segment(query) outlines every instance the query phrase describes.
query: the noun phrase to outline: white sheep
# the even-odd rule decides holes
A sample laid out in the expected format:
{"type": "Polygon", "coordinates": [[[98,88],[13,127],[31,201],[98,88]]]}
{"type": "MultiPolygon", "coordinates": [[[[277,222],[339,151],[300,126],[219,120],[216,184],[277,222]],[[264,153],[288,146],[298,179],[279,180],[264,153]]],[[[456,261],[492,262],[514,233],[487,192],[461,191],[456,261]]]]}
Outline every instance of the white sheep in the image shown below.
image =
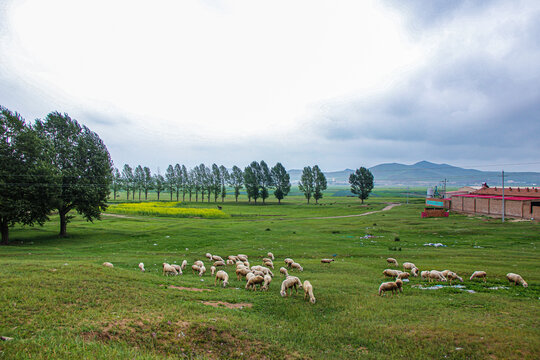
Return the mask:
{"type": "Polygon", "coordinates": [[[458,280],[463,283],[463,279],[456,274],[457,273],[450,271],[452,270],[444,270],[443,269],[442,274],[450,283],[451,285],[453,279],[454,280],[458,280]]]}
{"type": "Polygon", "coordinates": [[[416,268],[411,269],[411,275],[415,276],[413,277],[418,277],[419,274],[418,273],[419,269],[418,271],[418,268],[414,267],[416,268]]]}
{"type": "Polygon", "coordinates": [[[210,253],[206,253],[205,256],[207,258],[211,261],[212,259],[212,255],[210,253]]]}
{"type": "Polygon", "coordinates": [[[138,267],[139,267],[142,272],[145,272],[144,263],[140,262],[142,263],[139,263],[138,267]]]}
{"type": "Polygon", "coordinates": [[[217,255],[212,255],[212,259],[211,260],[224,262],[223,258],[217,255]]]}
{"type": "Polygon", "coordinates": [[[206,271],[206,269],[204,265],[200,267],[199,274],[197,274],[201,277],[203,276],[206,271]]]}
{"type": "Polygon", "coordinates": [[[290,268],[291,264],[294,263],[294,260],[290,258],[285,258],[284,261],[288,268],[290,268]]]}
{"type": "Polygon", "coordinates": [[[408,279],[410,275],[408,272],[400,272],[397,277],[397,279],[408,279]]]}
{"type": "Polygon", "coordinates": [[[180,275],[184,274],[182,272],[181,266],[176,264],[171,264],[171,265],[177,272],[177,276],[178,274],[180,275]]]}
{"type": "Polygon", "coordinates": [[[298,263],[294,262],[290,264],[291,269],[296,269],[300,271],[303,271],[303,267],[298,263]]]}
{"type": "Polygon", "coordinates": [[[410,262],[406,262],[402,264],[404,265],[403,266],[404,270],[411,270],[415,268],[416,268],[415,264],[414,264],[410,262]]]}
{"type": "Polygon", "coordinates": [[[528,287],[528,284],[524,280],[519,274],[512,273],[508,273],[506,276],[508,280],[516,285],[521,285],[524,287],[528,287]]]}
{"type": "Polygon", "coordinates": [[[211,275],[213,276],[215,274],[216,268],[215,266],[211,266],[210,271],[211,269],[211,275]]]}
{"type": "Polygon", "coordinates": [[[102,265],[106,267],[113,268],[114,266],[112,263],[108,262],[104,262],[102,265]]]}
{"type": "Polygon", "coordinates": [[[436,270],[432,270],[429,272],[429,276],[428,278],[430,283],[432,280],[439,281],[447,281],[447,279],[443,276],[442,272],[436,270]]]}
{"type": "Polygon", "coordinates": [[[386,282],[381,284],[378,293],[381,297],[383,293],[387,291],[392,291],[392,294],[403,291],[402,288],[403,282],[399,279],[398,279],[394,282],[386,282]]]}
{"type": "Polygon", "coordinates": [[[261,271],[257,270],[252,270],[252,273],[257,276],[263,276],[264,278],[265,274],[265,273],[261,271]]]}
{"type": "Polygon", "coordinates": [[[226,264],[229,265],[234,265],[234,261],[230,259],[227,259],[226,264]]]}
{"type": "Polygon", "coordinates": [[[273,262],[275,259],[275,258],[272,252],[268,252],[267,255],[273,262]]]}
{"type": "Polygon", "coordinates": [[[334,260],[333,258],[329,259],[325,258],[326,259],[321,259],[321,263],[330,263],[334,261],[334,260]]]}
{"type": "Polygon", "coordinates": [[[384,276],[389,277],[397,277],[401,272],[399,270],[389,269],[385,269],[382,273],[384,276]]]}
{"type": "Polygon", "coordinates": [[[183,260],[181,265],[181,269],[184,270],[187,265],[187,260],[183,260]]]}
{"type": "Polygon", "coordinates": [[[229,277],[227,273],[225,271],[221,270],[218,270],[215,277],[215,284],[213,285],[216,285],[217,281],[222,281],[222,286],[225,287],[227,286],[229,281],[229,277]]]}
{"type": "Polygon", "coordinates": [[[294,276],[288,276],[282,283],[280,293],[282,297],[284,297],[288,296],[287,292],[290,288],[290,295],[292,295],[292,290],[293,286],[296,291],[297,294],[298,291],[297,286],[302,289],[302,284],[299,278],[294,276]]]}
{"type": "Polygon", "coordinates": [[[248,256],[244,254],[238,254],[237,256],[238,260],[245,262],[248,261],[248,256]]]}
{"type": "Polygon", "coordinates": [[[250,268],[250,264],[249,261],[244,261],[244,266],[247,266],[245,267],[250,268]]]}
{"type": "Polygon", "coordinates": [[[167,263],[163,263],[163,275],[170,275],[168,274],[178,275],[178,273],[176,269],[169,264],[167,263]]]}
{"type": "Polygon", "coordinates": [[[247,268],[243,267],[241,268],[237,268],[236,271],[237,279],[240,280],[242,276],[243,277],[246,277],[247,273],[248,274],[252,272],[247,268]]]}
{"type": "Polygon", "coordinates": [[[392,258],[388,258],[386,259],[387,263],[392,264],[395,266],[398,266],[398,263],[396,259],[392,258]]]}
{"type": "Polygon", "coordinates": [[[238,261],[238,257],[234,255],[230,255],[229,257],[228,255],[228,260],[234,261],[233,262],[233,263],[237,261],[238,261]]]}
{"type": "Polygon", "coordinates": [[[429,273],[431,272],[427,271],[422,271],[421,273],[421,277],[423,280],[427,280],[429,277],[429,273]]]}
{"type": "Polygon", "coordinates": [[[217,267],[220,266],[226,266],[225,262],[223,261],[218,261],[220,260],[216,261],[213,264],[213,266],[217,267]]]}
{"type": "Polygon", "coordinates": [[[483,281],[486,282],[487,274],[485,271],[476,271],[471,275],[470,280],[471,280],[475,278],[483,278],[483,281]]]}
{"type": "Polygon", "coordinates": [[[303,284],[304,292],[304,300],[306,300],[309,295],[309,301],[313,304],[315,304],[316,300],[313,293],[313,287],[309,281],[307,280],[305,280],[303,284]]]}
{"type": "Polygon", "coordinates": [[[256,291],[256,285],[259,285],[259,288],[264,281],[264,276],[255,275],[248,280],[245,287],[246,289],[251,288],[252,288],[253,291],[256,291]]]}
{"type": "Polygon", "coordinates": [[[266,258],[266,257],[262,259],[262,262],[273,262],[273,260],[269,258],[266,258]]]}
{"type": "Polygon", "coordinates": [[[270,284],[272,280],[272,278],[269,274],[265,274],[263,278],[264,278],[264,284],[262,286],[261,290],[268,290],[270,284]]]}
{"type": "Polygon", "coordinates": [[[204,265],[203,261],[199,260],[198,260],[194,262],[194,265],[200,266],[198,267],[204,266],[204,265]]]}
{"type": "Polygon", "coordinates": [[[191,268],[192,268],[192,272],[193,274],[198,273],[199,273],[201,267],[199,265],[193,264],[191,268]]]}
{"type": "Polygon", "coordinates": [[[279,271],[280,271],[280,274],[282,274],[286,277],[289,276],[288,271],[285,267],[281,267],[279,271]]]}
{"type": "Polygon", "coordinates": [[[264,265],[271,268],[272,269],[274,269],[274,265],[272,261],[268,261],[264,262],[264,265]]]}

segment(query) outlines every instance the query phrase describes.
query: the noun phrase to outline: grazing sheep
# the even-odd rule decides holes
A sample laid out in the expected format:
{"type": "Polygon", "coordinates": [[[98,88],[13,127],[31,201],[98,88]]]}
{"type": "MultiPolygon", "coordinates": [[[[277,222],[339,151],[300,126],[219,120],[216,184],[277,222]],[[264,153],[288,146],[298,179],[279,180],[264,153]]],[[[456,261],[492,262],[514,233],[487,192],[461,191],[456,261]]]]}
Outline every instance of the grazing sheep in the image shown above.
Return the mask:
{"type": "Polygon", "coordinates": [[[247,266],[245,267],[250,268],[250,264],[249,261],[244,261],[244,266],[247,266]]]}
{"type": "Polygon", "coordinates": [[[225,262],[223,261],[215,261],[213,264],[213,266],[217,267],[220,266],[226,266],[225,262]]]}
{"type": "Polygon", "coordinates": [[[182,264],[181,265],[181,269],[184,270],[187,265],[187,260],[183,260],[182,264]]]}
{"type": "Polygon", "coordinates": [[[294,262],[295,261],[290,258],[285,258],[284,261],[288,268],[290,268],[291,264],[294,263],[294,262]]]}
{"type": "Polygon", "coordinates": [[[142,262],[141,263],[140,262],[138,266],[142,272],[145,272],[144,264],[142,262]]]}
{"type": "Polygon", "coordinates": [[[102,265],[106,267],[113,268],[114,266],[112,263],[108,262],[104,262],[102,265]]]}
{"type": "Polygon", "coordinates": [[[330,263],[334,261],[333,257],[332,259],[328,259],[324,258],[326,259],[321,259],[321,263],[330,263]]]}
{"type": "Polygon", "coordinates": [[[229,259],[226,261],[227,266],[228,265],[234,265],[234,261],[229,259]]]}
{"type": "Polygon", "coordinates": [[[264,281],[264,277],[263,276],[255,275],[248,280],[245,287],[246,289],[251,288],[252,288],[253,291],[256,291],[256,285],[260,285],[258,286],[261,287],[261,285],[264,281]]]}
{"type": "Polygon", "coordinates": [[[397,279],[408,279],[410,275],[408,272],[400,272],[397,277],[397,279]]]}
{"type": "Polygon", "coordinates": [[[422,271],[421,273],[421,277],[423,280],[427,280],[429,277],[429,273],[431,272],[427,271],[422,271]]]}
{"type": "Polygon", "coordinates": [[[297,286],[302,289],[302,284],[299,278],[294,276],[288,276],[282,283],[280,293],[282,297],[284,297],[288,296],[287,292],[290,288],[290,295],[292,295],[292,290],[293,286],[296,291],[297,294],[298,291],[297,286]]]}
{"type": "Polygon", "coordinates": [[[199,275],[201,278],[206,271],[206,269],[204,265],[202,266],[201,266],[199,271],[199,275]]]}
{"type": "Polygon", "coordinates": [[[224,261],[222,257],[216,255],[212,255],[212,259],[210,260],[216,261],[220,261],[224,263],[224,261]]]}
{"type": "Polygon", "coordinates": [[[295,262],[291,263],[291,266],[290,264],[291,269],[296,269],[300,271],[303,271],[303,267],[298,263],[295,262]]]}
{"type": "Polygon", "coordinates": [[[194,265],[200,266],[198,267],[204,266],[204,263],[200,260],[198,260],[194,262],[194,265]]]}
{"type": "Polygon", "coordinates": [[[487,274],[485,271],[474,271],[470,278],[471,281],[474,278],[483,278],[483,281],[486,282],[487,274]]]}
{"type": "Polygon", "coordinates": [[[265,274],[265,273],[261,271],[257,270],[252,270],[252,273],[257,276],[263,276],[264,278],[265,274]]]}
{"type": "Polygon", "coordinates": [[[398,266],[398,263],[396,259],[392,258],[388,258],[386,259],[387,263],[392,264],[395,266],[398,266]]]}
{"type": "Polygon", "coordinates": [[[281,267],[279,271],[280,271],[280,274],[282,274],[286,277],[289,276],[288,271],[286,268],[282,267],[281,267]]]}
{"type": "Polygon", "coordinates": [[[247,281],[248,281],[253,277],[256,275],[252,272],[250,272],[246,274],[245,279],[247,281]]]}
{"type": "Polygon", "coordinates": [[[416,268],[411,269],[411,275],[415,276],[413,277],[418,277],[418,270],[419,272],[418,268],[414,267],[416,268]]]}
{"type": "Polygon", "coordinates": [[[253,266],[250,268],[253,272],[254,270],[257,271],[263,271],[263,268],[265,267],[258,265],[254,265],[256,266],[253,266]]]}
{"type": "Polygon", "coordinates": [[[170,275],[168,274],[178,275],[178,273],[176,269],[174,267],[167,263],[163,263],[163,275],[170,275]]]}
{"type": "Polygon", "coordinates": [[[212,259],[212,255],[210,253],[206,253],[205,256],[207,258],[211,261],[212,259]]]}
{"type": "Polygon", "coordinates": [[[275,259],[275,258],[272,252],[268,252],[267,255],[273,262],[275,259]]]}
{"type": "Polygon", "coordinates": [[[201,266],[194,264],[192,266],[192,272],[193,274],[201,272],[200,271],[201,266]]]}
{"type": "Polygon", "coordinates": [[[447,279],[443,276],[442,272],[436,270],[432,270],[429,272],[429,276],[428,278],[430,283],[432,280],[439,281],[447,281],[447,279]]]}
{"type": "Polygon", "coordinates": [[[248,261],[248,256],[244,254],[238,254],[237,256],[238,260],[245,262],[248,261]]]}
{"type": "Polygon", "coordinates": [[[313,288],[311,284],[308,280],[305,280],[303,284],[304,292],[304,300],[306,300],[309,295],[309,301],[313,304],[315,304],[316,300],[313,293],[313,288]]]}
{"type": "Polygon", "coordinates": [[[217,281],[222,281],[222,286],[225,287],[227,286],[229,281],[229,277],[227,273],[225,271],[221,270],[218,270],[215,277],[215,284],[213,285],[216,285],[217,281]]]}
{"type": "Polygon", "coordinates": [[[403,282],[399,279],[398,279],[394,282],[386,282],[381,284],[379,288],[379,292],[378,293],[381,297],[383,293],[387,291],[392,291],[392,294],[403,291],[402,288],[403,282]]]}
{"type": "Polygon", "coordinates": [[[244,262],[240,261],[238,261],[235,263],[237,268],[240,267],[245,267],[244,262]]]}
{"type": "Polygon", "coordinates": [[[172,267],[176,270],[179,275],[180,275],[184,274],[182,272],[181,266],[176,264],[171,264],[172,267]]]}
{"type": "Polygon", "coordinates": [[[265,260],[264,265],[271,268],[272,269],[274,269],[274,266],[272,261],[266,261],[265,260]]]}
{"type": "Polygon", "coordinates": [[[237,268],[236,273],[238,281],[239,279],[240,281],[241,277],[246,277],[247,273],[248,274],[252,272],[247,268],[243,267],[244,268],[237,268]]]}
{"type": "Polygon", "coordinates": [[[238,261],[238,257],[233,255],[229,255],[231,256],[228,256],[228,260],[234,261],[233,262],[233,263],[237,261],[238,261]]]}
{"type": "Polygon", "coordinates": [[[215,274],[216,268],[215,266],[211,266],[210,271],[211,269],[211,275],[213,276],[215,274]]]}
{"type": "Polygon", "coordinates": [[[516,285],[521,285],[524,287],[528,287],[528,284],[524,280],[519,274],[512,273],[508,273],[506,276],[508,280],[516,285]]]}
{"type": "Polygon", "coordinates": [[[273,260],[269,258],[264,258],[263,257],[262,262],[272,262],[273,260]]]}
{"type": "Polygon", "coordinates": [[[452,280],[458,280],[461,282],[463,282],[463,279],[455,273],[451,271],[448,271],[445,275],[443,270],[443,277],[444,275],[448,280],[450,284],[452,284],[452,280]]]}
{"type": "Polygon", "coordinates": [[[268,274],[266,275],[264,275],[264,284],[262,286],[261,290],[268,290],[270,284],[272,280],[272,277],[268,274]]]}
{"type": "Polygon", "coordinates": [[[400,273],[400,271],[399,270],[389,269],[385,269],[382,273],[384,276],[389,277],[397,277],[400,273]]]}
{"type": "Polygon", "coordinates": [[[270,269],[267,268],[259,265],[257,265],[250,268],[252,269],[250,270],[255,271],[259,271],[264,273],[264,275],[270,274],[272,277],[274,276],[270,269]]]}
{"type": "Polygon", "coordinates": [[[410,262],[406,262],[402,264],[404,265],[403,266],[404,270],[411,270],[415,268],[416,268],[415,264],[414,264],[410,262]]]}

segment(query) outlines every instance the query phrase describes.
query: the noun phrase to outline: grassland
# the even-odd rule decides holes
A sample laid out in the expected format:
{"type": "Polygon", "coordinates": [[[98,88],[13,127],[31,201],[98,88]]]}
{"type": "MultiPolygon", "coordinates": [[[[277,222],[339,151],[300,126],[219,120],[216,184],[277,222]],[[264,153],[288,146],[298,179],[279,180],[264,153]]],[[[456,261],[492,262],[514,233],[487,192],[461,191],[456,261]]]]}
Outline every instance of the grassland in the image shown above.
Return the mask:
{"type": "MultiPolygon", "coordinates": [[[[307,205],[301,197],[288,197],[284,204],[248,205],[245,201],[218,203],[229,217],[224,219],[178,218],[148,215],[104,215],[102,221],[88,223],[78,216],[68,226],[68,238],[57,238],[58,218],[42,227],[12,229],[12,245],[0,249],[0,335],[14,337],[12,341],[0,342],[0,359],[135,358],[140,359],[187,358],[331,358],[486,359],[536,359],[540,357],[540,253],[537,248],[540,224],[528,222],[501,222],[496,219],[452,214],[450,218],[419,219],[423,200],[413,198],[407,206],[404,198],[389,191],[369,199],[363,207],[355,198],[325,196],[321,205],[307,205]],[[276,257],[275,265],[281,266],[283,257],[292,257],[305,267],[300,280],[310,279],[318,302],[314,305],[303,301],[303,293],[284,299],[279,296],[280,277],[277,273],[268,293],[248,292],[235,277],[228,288],[214,288],[211,276],[198,277],[188,272],[178,277],[162,277],[159,264],[203,259],[205,251],[222,255],[247,253],[253,265],[270,250],[276,257]],[[467,292],[456,288],[425,290],[418,288],[419,279],[411,279],[400,296],[376,296],[388,255],[397,258],[399,262],[412,261],[423,270],[450,269],[463,275],[467,292]],[[518,272],[530,283],[528,288],[510,286],[503,276],[508,272],[518,272]],[[488,272],[488,283],[469,281],[466,275],[480,269],[488,272]],[[241,309],[207,306],[206,301],[252,304],[241,309]],[[403,203],[389,210],[356,217],[339,216],[379,211],[392,202],[403,203]],[[210,290],[203,292],[169,289],[169,285],[210,290]],[[320,258],[334,256],[337,261],[328,265],[320,264],[320,258]],[[448,247],[436,248],[422,245],[440,241],[448,247]],[[147,273],[141,273],[137,267],[138,262],[145,262],[147,273]],[[100,266],[104,261],[115,263],[114,270],[100,266]]],[[[196,209],[216,209],[216,203],[185,203],[181,207],[196,209]]]]}

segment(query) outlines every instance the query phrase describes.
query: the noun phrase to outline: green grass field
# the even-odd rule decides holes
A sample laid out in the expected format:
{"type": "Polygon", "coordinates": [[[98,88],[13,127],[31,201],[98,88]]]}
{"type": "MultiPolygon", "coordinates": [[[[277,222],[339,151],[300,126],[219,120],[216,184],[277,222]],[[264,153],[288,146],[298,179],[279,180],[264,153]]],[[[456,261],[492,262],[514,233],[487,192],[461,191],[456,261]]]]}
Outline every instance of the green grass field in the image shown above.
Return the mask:
{"type": "MultiPolygon", "coordinates": [[[[308,204],[299,196],[287,197],[281,206],[271,198],[267,205],[248,205],[243,197],[238,204],[230,200],[218,204],[229,217],[222,219],[181,218],[107,213],[100,222],[88,223],[78,216],[68,226],[68,238],[58,238],[59,224],[56,216],[43,227],[17,227],[11,230],[11,245],[0,248],[0,336],[13,337],[12,341],[0,341],[0,359],[34,359],[119,358],[142,359],[185,358],[192,359],[240,358],[391,359],[540,359],[540,253],[537,248],[540,232],[540,224],[522,221],[501,223],[499,219],[453,214],[448,218],[420,219],[424,199],[411,199],[408,206],[400,191],[375,190],[375,195],[362,206],[356,198],[325,195],[321,205],[308,204]],[[163,277],[160,263],[202,260],[211,268],[204,254],[208,252],[222,256],[246,253],[254,266],[269,250],[275,254],[275,277],[268,292],[252,292],[244,289],[245,282],[236,280],[233,265],[226,268],[232,280],[228,288],[214,287],[209,272],[201,278],[186,270],[182,276],[163,277]],[[415,277],[405,284],[403,293],[397,296],[377,296],[377,289],[384,279],[382,272],[387,266],[385,259],[391,256],[401,262],[412,261],[422,270],[449,269],[464,277],[464,288],[422,289],[417,286],[425,283],[415,277]],[[304,301],[302,291],[288,298],[281,298],[279,269],[285,257],[291,257],[303,265],[304,271],[295,275],[312,283],[317,301],[314,305],[304,301]],[[528,288],[510,286],[504,275],[509,272],[520,273],[529,284],[528,288]],[[203,302],[250,303],[242,308],[212,307],[203,302]],[[487,270],[488,282],[470,281],[469,275],[476,270],[487,270]],[[340,216],[378,211],[393,202],[403,203],[389,210],[356,217],[340,216]],[[319,259],[334,256],[337,261],[322,265],[319,259]],[[210,291],[191,291],[168,288],[169,285],[210,291]],[[438,242],[448,246],[437,248],[422,245],[438,242]],[[142,274],[136,265],[143,261],[147,270],[142,274]],[[100,265],[106,261],[114,263],[113,270],[100,265]]],[[[216,203],[182,203],[185,208],[216,209],[216,203]]]]}

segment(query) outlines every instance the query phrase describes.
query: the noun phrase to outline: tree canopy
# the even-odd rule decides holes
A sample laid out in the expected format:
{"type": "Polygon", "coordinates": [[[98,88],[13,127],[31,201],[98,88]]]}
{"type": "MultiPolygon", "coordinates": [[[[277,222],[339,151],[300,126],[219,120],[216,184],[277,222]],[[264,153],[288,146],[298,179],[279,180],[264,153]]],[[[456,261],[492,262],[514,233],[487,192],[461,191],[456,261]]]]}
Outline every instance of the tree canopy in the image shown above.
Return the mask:
{"type": "Polygon", "coordinates": [[[312,168],[309,166],[305,167],[304,167],[299,184],[299,190],[303,192],[307,200],[308,205],[313,194],[315,185],[314,180],[314,176],[312,168]]]}
{"type": "Polygon", "coordinates": [[[290,176],[282,164],[278,162],[271,170],[271,174],[274,186],[275,186],[274,195],[278,200],[279,204],[283,198],[288,195],[291,187],[290,176]]]}
{"type": "Polygon", "coordinates": [[[362,166],[349,176],[349,182],[351,185],[351,192],[359,197],[364,204],[364,200],[367,199],[374,186],[374,179],[373,175],[369,170],[362,166]]]}

